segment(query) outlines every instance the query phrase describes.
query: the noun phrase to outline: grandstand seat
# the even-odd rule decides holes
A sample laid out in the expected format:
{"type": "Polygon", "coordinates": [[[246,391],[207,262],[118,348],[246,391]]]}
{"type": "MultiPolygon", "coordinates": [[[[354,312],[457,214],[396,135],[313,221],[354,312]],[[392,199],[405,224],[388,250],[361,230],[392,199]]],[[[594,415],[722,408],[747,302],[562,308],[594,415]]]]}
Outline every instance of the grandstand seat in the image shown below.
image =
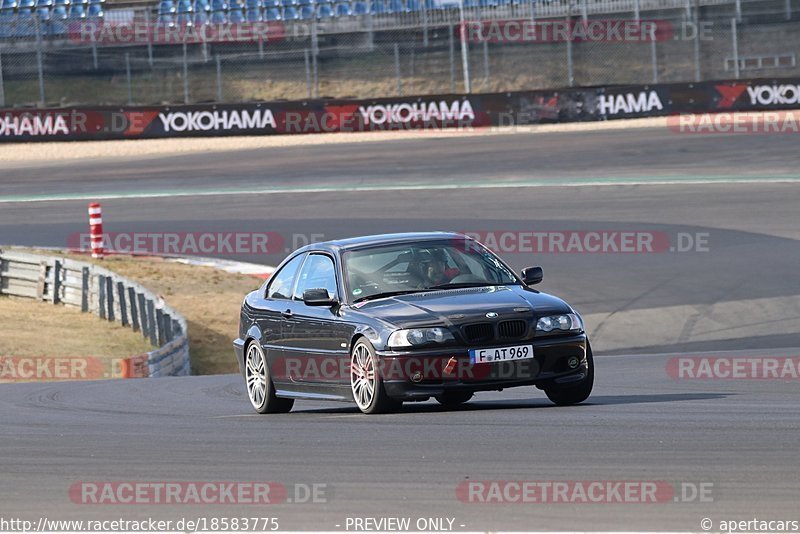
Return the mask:
{"type": "Polygon", "coordinates": [[[211,12],[225,12],[228,8],[228,3],[224,0],[212,0],[211,5],[211,12]]]}
{"type": "Polygon", "coordinates": [[[383,0],[373,0],[370,5],[370,12],[374,14],[383,14],[387,12],[386,6],[383,0]]]}
{"type": "Polygon", "coordinates": [[[265,19],[268,21],[277,21],[282,20],[281,14],[279,9],[274,7],[266,8],[265,15],[265,19]]]}
{"type": "Polygon", "coordinates": [[[311,0],[298,0],[298,4],[301,5],[313,5],[315,1],[311,0]]]}
{"type": "Polygon", "coordinates": [[[367,15],[369,12],[369,8],[368,4],[364,1],[359,0],[353,3],[353,15],[367,15]]]}
{"type": "Polygon", "coordinates": [[[479,0],[464,0],[464,7],[467,8],[474,8],[479,7],[479,0]]]}
{"type": "Polygon", "coordinates": [[[17,9],[21,11],[22,10],[33,9],[35,6],[35,0],[20,0],[18,4],[17,9]]]}
{"type": "Polygon", "coordinates": [[[194,27],[200,27],[209,24],[209,18],[207,13],[203,10],[196,12],[194,16],[194,27]]]}
{"type": "Polygon", "coordinates": [[[86,11],[85,7],[81,4],[73,4],[69,10],[69,19],[82,19],[86,17],[86,11]]]}
{"type": "Polygon", "coordinates": [[[301,20],[311,20],[314,16],[314,8],[311,4],[307,4],[301,6],[299,14],[301,20]]]}
{"type": "Polygon", "coordinates": [[[14,35],[22,37],[27,36],[31,36],[36,34],[36,25],[32,8],[18,8],[14,29],[14,35]]]}
{"type": "Polygon", "coordinates": [[[419,11],[421,7],[419,1],[420,0],[406,0],[406,10],[412,12],[419,11]]]}
{"type": "Polygon", "coordinates": [[[245,7],[242,1],[243,0],[230,0],[228,6],[228,11],[236,9],[243,10],[244,10],[245,7]]]}
{"type": "Polygon", "coordinates": [[[50,22],[51,18],[51,14],[50,10],[46,7],[38,7],[35,11],[35,15],[37,20],[42,23],[50,22]]]}
{"type": "Polygon", "coordinates": [[[400,13],[407,12],[402,0],[388,0],[388,13],[400,13]]]}
{"type": "Polygon", "coordinates": [[[349,4],[344,2],[340,2],[335,5],[335,16],[345,17],[352,15],[351,9],[349,4]]]}
{"type": "Polygon", "coordinates": [[[510,4],[510,0],[496,0],[496,5],[499,7],[506,6],[510,4]]]}
{"type": "Polygon", "coordinates": [[[210,21],[213,24],[223,24],[227,23],[227,17],[225,12],[220,10],[211,12],[210,21]]]}
{"type": "Polygon", "coordinates": [[[177,15],[176,19],[176,23],[178,27],[194,27],[193,13],[182,13],[177,15]]]}
{"type": "Polygon", "coordinates": [[[283,16],[282,14],[284,20],[297,20],[300,18],[297,9],[294,7],[289,6],[283,8],[283,16]]]}
{"type": "Polygon", "coordinates": [[[211,9],[210,0],[194,0],[194,10],[196,13],[203,12],[207,14],[210,13],[211,9]]]}
{"type": "Polygon", "coordinates": [[[259,9],[247,9],[245,12],[245,21],[254,23],[257,22],[261,22],[263,19],[262,11],[259,9]]]}
{"type": "Polygon", "coordinates": [[[103,4],[107,1],[105,0],[88,0],[88,3],[91,4],[103,4]]]}
{"type": "Polygon", "coordinates": [[[4,13],[2,14],[9,14],[5,11],[10,11],[16,9],[18,4],[16,0],[2,0],[2,4],[0,4],[0,9],[2,9],[4,13]]]}
{"type": "Polygon", "coordinates": [[[194,12],[194,6],[191,0],[179,0],[178,4],[176,9],[178,14],[189,14],[194,12]]]}
{"type": "Polygon", "coordinates": [[[317,16],[319,19],[330,18],[334,17],[335,13],[331,5],[327,3],[322,3],[317,5],[317,16]]]}
{"type": "Polygon", "coordinates": [[[97,19],[102,19],[104,16],[103,5],[99,3],[91,3],[88,8],[87,15],[88,18],[97,19]]]}
{"type": "Polygon", "coordinates": [[[243,23],[245,20],[245,18],[243,10],[239,8],[235,8],[228,11],[228,22],[236,24],[243,23]]]}
{"type": "Polygon", "coordinates": [[[159,5],[158,12],[159,15],[172,14],[176,12],[176,8],[172,0],[162,0],[159,5]]]}
{"type": "Polygon", "coordinates": [[[262,0],[245,0],[245,9],[248,11],[259,11],[259,12],[263,9],[264,5],[262,0]]]}

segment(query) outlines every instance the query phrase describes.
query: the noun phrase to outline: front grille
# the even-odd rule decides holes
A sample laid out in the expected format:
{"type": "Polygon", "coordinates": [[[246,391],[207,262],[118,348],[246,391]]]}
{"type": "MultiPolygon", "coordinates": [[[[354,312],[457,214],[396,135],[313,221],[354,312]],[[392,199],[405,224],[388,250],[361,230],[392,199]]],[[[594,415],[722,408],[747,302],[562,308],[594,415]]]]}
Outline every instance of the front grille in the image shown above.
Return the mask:
{"type": "Polygon", "coordinates": [[[522,320],[501,321],[498,326],[498,330],[500,338],[520,338],[526,333],[527,327],[527,323],[522,320]]]}
{"type": "Polygon", "coordinates": [[[494,327],[492,323],[477,323],[464,326],[464,334],[467,341],[471,343],[486,342],[494,339],[494,327]]]}

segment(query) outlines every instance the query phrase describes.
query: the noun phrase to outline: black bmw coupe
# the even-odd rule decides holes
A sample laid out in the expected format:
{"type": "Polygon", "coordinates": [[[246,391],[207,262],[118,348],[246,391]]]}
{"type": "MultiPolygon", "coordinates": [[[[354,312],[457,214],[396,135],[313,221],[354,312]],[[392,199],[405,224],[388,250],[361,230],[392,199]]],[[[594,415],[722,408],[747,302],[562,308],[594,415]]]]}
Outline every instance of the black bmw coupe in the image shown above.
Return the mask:
{"type": "Polygon", "coordinates": [[[404,401],[423,401],[432,397],[447,407],[469,402],[475,392],[536,385],[557,405],[577,404],[588,398],[593,387],[594,369],[592,353],[580,315],[562,300],[529,287],[542,281],[541,267],[525,268],[519,277],[499,258],[475,240],[460,234],[435,232],[379,235],[317,243],[301,248],[286,258],[262,287],[246,296],[242,305],[238,338],[234,342],[235,352],[252,405],[258,413],[289,412],[296,398],[355,402],[363,413],[379,413],[398,409],[404,401]]]}

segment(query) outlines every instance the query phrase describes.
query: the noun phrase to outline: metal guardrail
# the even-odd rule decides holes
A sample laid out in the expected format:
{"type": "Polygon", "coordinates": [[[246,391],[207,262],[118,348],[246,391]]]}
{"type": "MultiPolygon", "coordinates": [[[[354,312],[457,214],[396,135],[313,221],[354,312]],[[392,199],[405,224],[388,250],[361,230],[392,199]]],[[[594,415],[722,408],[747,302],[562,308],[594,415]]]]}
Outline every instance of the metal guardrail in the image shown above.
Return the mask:
{"type": "Polygon", "coordinates": [[[189,351],[186,320],[183,316],[146,288],[137,283],[99,266],[74,260],[12,251],[0,250],[0,295],[8,295],[30,298],[80,308],[82,312],[94,313],[102,319],[118,323],[141,333],[156,349],[147,353],[127,358],[123,365],[128,369],[124,376],[133,377],[153,377],[190,375],[189,351]]]}

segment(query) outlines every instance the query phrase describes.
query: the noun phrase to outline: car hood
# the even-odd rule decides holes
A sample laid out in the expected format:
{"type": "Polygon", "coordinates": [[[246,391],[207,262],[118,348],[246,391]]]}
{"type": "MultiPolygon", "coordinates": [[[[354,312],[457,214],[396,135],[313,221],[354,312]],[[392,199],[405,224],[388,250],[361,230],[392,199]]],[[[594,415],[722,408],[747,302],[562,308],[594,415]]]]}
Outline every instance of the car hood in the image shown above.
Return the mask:
{"type": "Polygon", "coordinates": [[[357,309],[361,312],[380,319],[399,328],[405,327],[459,324],[486,320],[486,314],[492,312],[497,314],[496,320],[528,317],[571,312],[569,305],[559,298],[521,286],[493,286],[489,287],[444,290],[404,295],[369,301],[357,309]]]}

